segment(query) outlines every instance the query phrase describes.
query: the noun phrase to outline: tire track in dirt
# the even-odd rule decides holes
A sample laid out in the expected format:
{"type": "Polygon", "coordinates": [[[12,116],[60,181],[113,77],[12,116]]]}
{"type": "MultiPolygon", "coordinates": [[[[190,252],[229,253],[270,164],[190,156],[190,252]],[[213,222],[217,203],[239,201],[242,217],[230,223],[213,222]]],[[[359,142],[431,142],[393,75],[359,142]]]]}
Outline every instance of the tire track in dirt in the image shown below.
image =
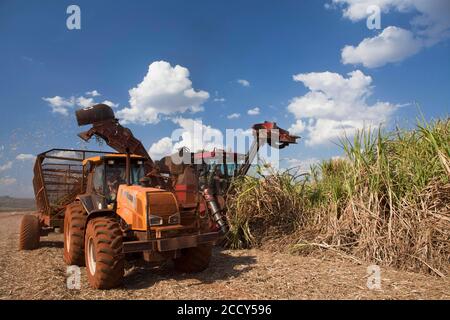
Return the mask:
{"type": "Polygon", "coordinates": [[[382,290],[369,290],[366,285],[367,280],[366,265],[358,265],[330,255],[325,255],[321,258],[303,257],[257,250],[225,250],[215,248],[210,268],[196,275],[178,274],[170,263],[163,266],[152,266],[138,263],[128,266],[123,288],[111,290],[94,290],[87,287],[85,268],[81,268],[82,285],[80,290],[68,290],[66,284],[66,266],[63,261],[63,236],[55,233],[41,239],[41,248],[33,251],[18,251],[18,233],[21,216],[2,213],[0,217],[0,299],[450,299],[450,280],[419,274],[396,271],[389,268],[382,268],[382,290]]]}

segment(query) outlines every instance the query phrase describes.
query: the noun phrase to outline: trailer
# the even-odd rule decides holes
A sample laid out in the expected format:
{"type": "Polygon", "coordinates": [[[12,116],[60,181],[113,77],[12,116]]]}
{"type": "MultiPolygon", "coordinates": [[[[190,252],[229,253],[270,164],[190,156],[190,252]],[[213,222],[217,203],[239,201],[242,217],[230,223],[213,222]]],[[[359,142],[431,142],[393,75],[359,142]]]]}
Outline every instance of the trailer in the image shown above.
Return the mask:
{"type": "Polygon", "coordinates": [[[67,205],[73,202],[78,194],[84,193],[86,184],[86,174],[83,170],[83,161],[91,157],[100,155],[111,154],[111,152],[85,150],[63,149],[51,149],[37,155],[34,166],[34,170],[33,185],[38,217],[41,228],[41,235],[45,235],[57,228],[63,231],[64,221],[64,213],[67,205]]]}

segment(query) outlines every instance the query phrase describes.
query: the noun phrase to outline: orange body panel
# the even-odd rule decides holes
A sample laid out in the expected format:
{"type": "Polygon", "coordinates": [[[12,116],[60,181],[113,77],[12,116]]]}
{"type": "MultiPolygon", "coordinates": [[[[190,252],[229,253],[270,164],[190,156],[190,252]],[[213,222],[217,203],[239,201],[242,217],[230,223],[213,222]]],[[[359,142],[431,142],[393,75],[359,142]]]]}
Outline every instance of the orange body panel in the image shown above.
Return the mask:
{"type": "Polygon", "coordinates": [[[149,214],[160,215],[162,214],[159,212],[152,212],[152,207],[155,210],[172,210],[169,214],[173,214],[179,212],[178,203],[173,193],[162,189],[147,187],[136,185],[120,185],[118,190],[117,201],[117,214],[130,226],[132,230],[141,231],[147,231],[147,207],[150,211],[149,214]],[[152,201],[149,206],[148,201],[152,201]]]}

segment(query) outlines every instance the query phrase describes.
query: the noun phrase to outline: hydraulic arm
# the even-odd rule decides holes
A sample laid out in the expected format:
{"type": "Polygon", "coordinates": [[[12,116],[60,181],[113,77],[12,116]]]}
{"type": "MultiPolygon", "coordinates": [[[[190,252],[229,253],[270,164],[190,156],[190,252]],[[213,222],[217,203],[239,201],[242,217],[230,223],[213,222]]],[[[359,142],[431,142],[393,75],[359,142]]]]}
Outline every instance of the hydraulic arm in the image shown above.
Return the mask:
{"type": "Polygon", "coordinates": [[[253,131],[254,139],[249,151],[246,153],[244,163],[241,167],[237,175],[242,176],[246,175],[260,148],[267,143],[273,148],[282,149],[291,144],[296,144],[296,140],[299,138],[298,136],[290,135],[288,131],[278,127],[276,123],[267,121],[263,123],[256,124],[252,127],[253,131]]]}
{"type": "Polygon", "coordinates": [[[77,135],[85,141],[88,141],[95,135],[101,138],[113,149],[120,153],[129,153],[139,155],[147,159],[147,167],[152,168],[154,167],[154,163],[145,148],[139,140],[135,138],[130,130],[122,126],[115,117],[113,111],[109,106],[103,104],[99,104],[92,107],[78,110],[76,112],[77,121],[79,126],[90,124],[92,124],[92,128],[77,135]]]}

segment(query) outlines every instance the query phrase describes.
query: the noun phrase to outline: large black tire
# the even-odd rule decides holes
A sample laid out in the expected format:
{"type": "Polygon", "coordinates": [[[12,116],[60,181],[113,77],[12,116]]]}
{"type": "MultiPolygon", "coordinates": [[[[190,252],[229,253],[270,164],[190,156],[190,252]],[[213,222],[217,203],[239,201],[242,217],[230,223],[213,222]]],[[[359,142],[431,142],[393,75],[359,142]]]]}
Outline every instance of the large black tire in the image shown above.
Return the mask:
{"type": "Polygon", "coordinates": [[[85,263],[84,258],[84,239],[85,227],[87,219],[87,214],[82,205],[77,201],[67,206],[65,211],[64,224],[64,260],[67,265],[71,265],[84,266],[85,263]]]}
{"type": "Polygon", "coordinates": [[[174,259],[174,265],[176,270],[180,272],[187,273],[195,273],[203,271],[208,267],[211,259],[212,251],[212,244],[204,244],[196,247],[183,249],[181,251],[181,257],[174,259]]]}
{"type": "Polygon", "coordinates": [[[89,221],[87,226],[85,240],[85,251],[86,271],[90,286],[96,289],[110,289],[120,286],[123,280],[124,270],[124,255],[122,252],[122,232],[119,225],[115,219],[111,217],[98,217],[89,221]]]}
{"type": "Polygon", "coordinates": [[[40,234],[40,225],[39,221],[37,217],[32,215],[24,215],[21,221],[19,239],[19,250],[33,250],[39,248],[40,234]]]}

